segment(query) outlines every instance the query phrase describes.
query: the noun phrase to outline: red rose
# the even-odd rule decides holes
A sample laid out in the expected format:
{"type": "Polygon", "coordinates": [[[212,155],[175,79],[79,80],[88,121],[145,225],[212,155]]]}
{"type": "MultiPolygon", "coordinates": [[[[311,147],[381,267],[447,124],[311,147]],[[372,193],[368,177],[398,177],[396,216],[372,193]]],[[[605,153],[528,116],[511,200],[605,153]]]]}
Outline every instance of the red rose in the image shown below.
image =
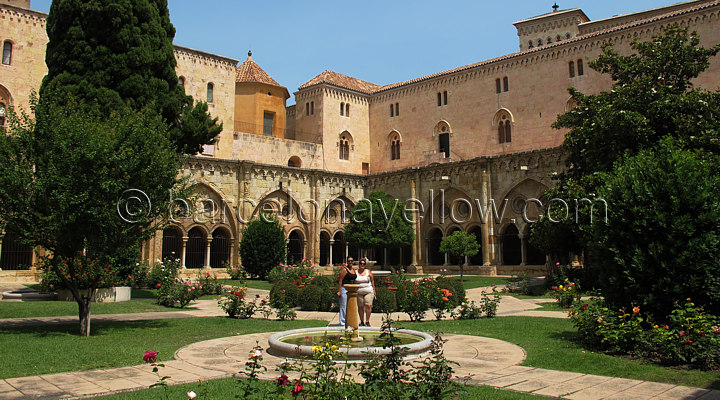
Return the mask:
{"type": "Polygon", "coordinates": [[[155,351],[149,350],[147,351],[146,351],[143,357],[143,361],[147,363],[154,363],[156,360],[158,353],[155,351]]]}
{"type": "Polygon", "coordinates": [[[583,304],[582,308],[582,312],[583,311],[587,310],[588,306],[587,304],[583,304]]]}
{"type": "Polygon", "coordinates": [[[413,294],[417,294],[419,292],[417,290],[413,290],[413,294]]]}
{"type": "Polygon", "coordinates": [[[157,285],[158,288],[162,286],[161,285],[159,282],[157,285]]]}
{"type": "Polygon", "coordinates": [[[260,295],[258,294],[256,294],[256,298],[260,298],[260,295]]]}
{"type": "Polygon", "coordinates": [[[693,341],[688,339],[683,342],[686,344],[693,344],[693,341]]]}
{"type": "Polygon", "coordinates": [[[303,385],[299,382],[301,381],[297,381],[294,386],[294,387],[291,392],[293,396],[294,395],[297,395],[302,392],[303,388],[303,385]]]}
{"type": "Polygon", "coordinates": [[[289,384],[289,379],[287,375],[286,374],[282,374],[277,380],[278,384],[284,386],[289,384]]]}

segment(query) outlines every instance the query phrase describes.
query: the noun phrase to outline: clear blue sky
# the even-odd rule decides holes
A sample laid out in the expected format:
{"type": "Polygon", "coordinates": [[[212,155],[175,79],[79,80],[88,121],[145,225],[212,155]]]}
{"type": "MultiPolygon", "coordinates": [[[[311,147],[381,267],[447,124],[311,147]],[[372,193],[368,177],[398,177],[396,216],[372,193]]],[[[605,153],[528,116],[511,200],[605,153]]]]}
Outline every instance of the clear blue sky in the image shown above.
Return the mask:
{"type": "MultiPolygon", "coordinates": [[[[253,59],[275,79],[292,93],[302,84],[326,69],[345,74],[380,85],[407,80],[518,51],[518,39],[513,22],[552,11],[553,0],[477,0],[353,1],[207,0],[203,1],[169,0],[170,16],[176,30],[175,44],[209,52],[245,61],[249,47],[253,52],[253,59]]],[[[641,0],[623,1],[557,0],[561,9],[580,8],[593,20],[676,3],[680,0],[641,0]]],[[[51,0],[31,0],[31,9],[49,12],[51,0]]]]}

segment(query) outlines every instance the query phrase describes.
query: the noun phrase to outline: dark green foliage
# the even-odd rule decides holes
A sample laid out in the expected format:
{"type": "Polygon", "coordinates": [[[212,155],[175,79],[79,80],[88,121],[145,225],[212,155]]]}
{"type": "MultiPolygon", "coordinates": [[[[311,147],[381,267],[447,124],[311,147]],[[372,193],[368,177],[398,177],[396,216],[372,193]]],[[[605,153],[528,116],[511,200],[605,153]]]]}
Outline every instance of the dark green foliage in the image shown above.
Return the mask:
{"type": "Polygon", "coordinates": [[[328,286],[311,284],[304,287],[299,291],[298,304],[303,311],[330,311],[332,305],[334,294],[328,286]]]}
{"type": "Polygon", "coordinates": [[[312,279],[311,284],[314,285],[320,286],[326,288],[333,288],[337,289],[337,280],[332,278],[329,276],[317,276],[312,279]]]}
{"type": "Polygon", "coordinates": [[[415,239],[413,225],[408,221],[412,218],[411,214],[404,217],[404,204],[396,199],[391,199],[384,191],[373,191],[366,200],[359,202],[353,209],[350,222],[345,227],[345,233],[347,241],[362,248],[396,248],[412,244],[415,239]]]}
{"type": "Polygon", "coordinates": [[[475,235],[472,233],[469,234],[462,231],[455,231],[449,236],[444,237],[441,241],[439,251],[450,255],[459,259],[459,264],[461,275],[461,280],[463,279],[465,258],[466,256],[470,257],[475,255],[478,253],[480,246],[476,239],[475,235]]]}
{"type": "Polygon", "coordinates": [[[602,290],[610,304],[620,306],[637,305],[659,318],[667,316],[675,301],[691,297],[698,304],[715,313],[720,313],[720,269],[716,266],[720,255],[720,202],[720,179],[713,163],[690,151],[678,149],[669,139],[651,151],[644,151],[619,163],[613,173],[606,176],[607,182],[599,193],[609,202],[609,224],[597,224],[591,249],[601,280],[602,290]]]}
{"type": "Polygon", "coordinates": [[[39,91],[44,102],[47,93],[54,93],[53,100],[65,104],[71,97],[96,104],[102,114],[107,114],[124,106],[139,110],[150,107],[168,123],[171,129],[171,139],[179,152],[193,154],[201,150],[202,145],[211,143],[222,128],[207,112],[207,105],[203,103],[193,104],[192,97],[186,96],[175,72],[176,63],[172,42],[176,31],[171,23],[166,0],[64,0],[52,2],[47,21],[48,43],[46,54],[48,72],[39,91]]]}
{"type": "Polygon", "coordinates": [[[280,308],[284,306],[292,308],[298,306],[300,291],[296,285],[289,281],[280,281],[272,285],[270,292],[270,305],[275,308],[280,308]]]}
{"type": "Polygon", "coordinates": [[[453,307],[459,306],[465,297],[466,293],[463,283],[458,279],[442,277],[438,277],[436,280],[437,286],[440,289],[444,289],[449,290],[452,294],[452,296],[448,298],[451,305],[453,307]]]}
{"type": "Polygon", "coordinates": [[[244,271],[254,277],[265,279],[270,271],[284,261],[286,249],[286,243],[284,235],[284,230],[277,219],[267,216],[251,220],[242,232],[242,239],[240,245],[240,255],[244,271]]]}
{"type": "Polygon", "coordinates": [[[375,292],[375,298],[373,302],[373,313],[388,313],[397,311],[397,306],[396,297],[394,292],[386,288],[382,287],[377,287],[375,292]]]}

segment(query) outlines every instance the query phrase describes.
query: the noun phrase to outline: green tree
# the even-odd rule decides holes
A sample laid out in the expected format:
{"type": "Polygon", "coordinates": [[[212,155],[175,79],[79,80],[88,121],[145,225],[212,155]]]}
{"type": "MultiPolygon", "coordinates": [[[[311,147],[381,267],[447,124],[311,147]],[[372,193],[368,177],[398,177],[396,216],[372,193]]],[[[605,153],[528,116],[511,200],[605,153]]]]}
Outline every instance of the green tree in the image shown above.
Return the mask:
{"type": "MultiPolygon", "coordinates": [[[[547,192],[545,198],[561,198],[569,202],[578,199],[588,198],[597,204],[597,191],[604,183],[605,176],[600,173],[612,171],[615,163],[621,158],[655,146],[667,136],[676,138],[678,146],[689,149],[701,149],[709,154],[720,153],[720,93],[693,88],[692,80],[709,67],[709,59],[720,51],[720,44],[707,49],[702,47],[696,34],[675,26],[670,26],[660,35],[647,42],[635,40],[630,44],[635,53],[628,55],[619,55],[610,43],[604,46],[602,54],[589,65],[599,72],[609,74],[613,80],[612,90],[586,95],[573,88],[568,89],[577,106],[559,116],[553,127],[557,129],[568,129],[563,146],[566,153],[566,171],[558,176],[558,185],[547,192]]],[[[589,202],[579,202],[578,215],[586,217],[576,222],[574,213],[565,221],[557,224],[545,217],[532,225],[532,243],[550,254],[561,254],[587,247],[592,236],[592,225],[588,223],[591,210],[589,202]]],[[[604,206],[594,207],[593,222],[604,221],[604,206]]],[[[595,261],[586,259],[586,267],[595,261]]]]}
{"type": "Polygon", "coordinates": [[[470,257],[476,255],[480,248],[480,246],[476,239],[475,235],[460,231],[455,231],[450,235],[443,238],[440,244],[439,251],[459,258],[459,265],[461,276],[461,282],[464,278],[464,271],[465,257],[470,257]]]}
{"type": "Polygon", "coordinates": [[[50,101],[34,106],[35,118],[11,115],[8,135],[0,135],[0,219],[8,229],[23,239],[25,244],[42,247],[50,252],[45,263],[63,280],[78,304],[81,335],[90,335],[90,304],[102,274],[97,270],[87,271],[87,261],[91,260],[95,265],[117,267],[120,261],[128,258],[128,249],[136,249],[141,241],[149,238],[164,218],[169,189],[182,194],[183,182],[177,176],[180,160],[169,139],[168,128],[153,111],[135,112],[124,107],[108,115],[84,104],[71,102],[62,106],[50,101]],[[60,272],[60,264],[68,263],[67,275],[60,272]],[[85,254],[83,265],[75,261],[79,254],[85,254]]]}
{"type": "Polygon", "coordinates": [[[178,152],[192,154],[199,152],[204,144],[212,144],[223,127],[207,113],[207,104],[200,102],[193,104],[192,98],[186,95],[178,80],[172,42],[176,31],[171,23],[166,0],[57,0],[52,3],[47,21],[48,42],[46,54],[48,73],[44,79],[40,91],[42,102],[47,92],[54,92],[53,101],[65,102],[71,98],[98,105],[101,112],[107,114],[125,105],[137,111],[149,107],[161,115],[170,127],[170,136],[178,152]]]}
{"type": "Polygon", "coordinates": [[[363,199],[356,204],[351,213],[350,221],[345,227],[345,234],[348,242],[362,248],[397,248],[412,244],[415,239],[415,235],[411,221],[412,216],[406,214],[403,203],[397,199],[393,199],[383,191],[372,191],[367,199],[363,199]]]}
{"type": "Polygon", "coordinates": [[[720,254],[720,203],[720,176],[717,172],[717,161],[689,150],[680,149],[672,140],[666,139],[659,145],[618,162],[612,173],[605,174],[605,183],[598,193],[609,203],[609,224],[596,224],[590,247],[595,267],[599,273],[601,289],[607,301],[617,307],[636,305],[662,319],[667,318],[675,301],[684,301],[687,297],[716,315],[720,314],[720,270],[717,265],[720,254]]]}
{"type": "Polygon", "coordinates": [[[243,268],[251,275],[265,279],[272,268],[273,268],[284,262],[287,249],[285,237],[283,228],[279,221],[271,215],[263,215],[258,218],[252,219],[242,231],[242,237],[239,250],[243,268]]]}

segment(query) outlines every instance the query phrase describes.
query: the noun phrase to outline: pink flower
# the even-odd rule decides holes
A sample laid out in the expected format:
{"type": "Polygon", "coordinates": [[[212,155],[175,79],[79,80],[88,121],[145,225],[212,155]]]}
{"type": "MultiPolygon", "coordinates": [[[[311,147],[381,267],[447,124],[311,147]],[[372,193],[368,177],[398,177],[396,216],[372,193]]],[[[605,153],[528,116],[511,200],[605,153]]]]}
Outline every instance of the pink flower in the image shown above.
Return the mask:
{"type": "Polygon", "coordinates": [[[147,350],[149,351],[146,351],[143,357],[143,361],[147,363],[154,363],[156,360],[158,354],[157,352],[152,350],[147,350]]]}
{"type": "Polygon", "coordinates": [[[161,286],[160,282],[159,284],[158,282],[157,287],[160,288],[161,286]]]}
{"type": "Polygon", "coordinates": [[[684,344],[693,344],[693,341],[689,339],[688,339],[684,341],[684,344]]]}

